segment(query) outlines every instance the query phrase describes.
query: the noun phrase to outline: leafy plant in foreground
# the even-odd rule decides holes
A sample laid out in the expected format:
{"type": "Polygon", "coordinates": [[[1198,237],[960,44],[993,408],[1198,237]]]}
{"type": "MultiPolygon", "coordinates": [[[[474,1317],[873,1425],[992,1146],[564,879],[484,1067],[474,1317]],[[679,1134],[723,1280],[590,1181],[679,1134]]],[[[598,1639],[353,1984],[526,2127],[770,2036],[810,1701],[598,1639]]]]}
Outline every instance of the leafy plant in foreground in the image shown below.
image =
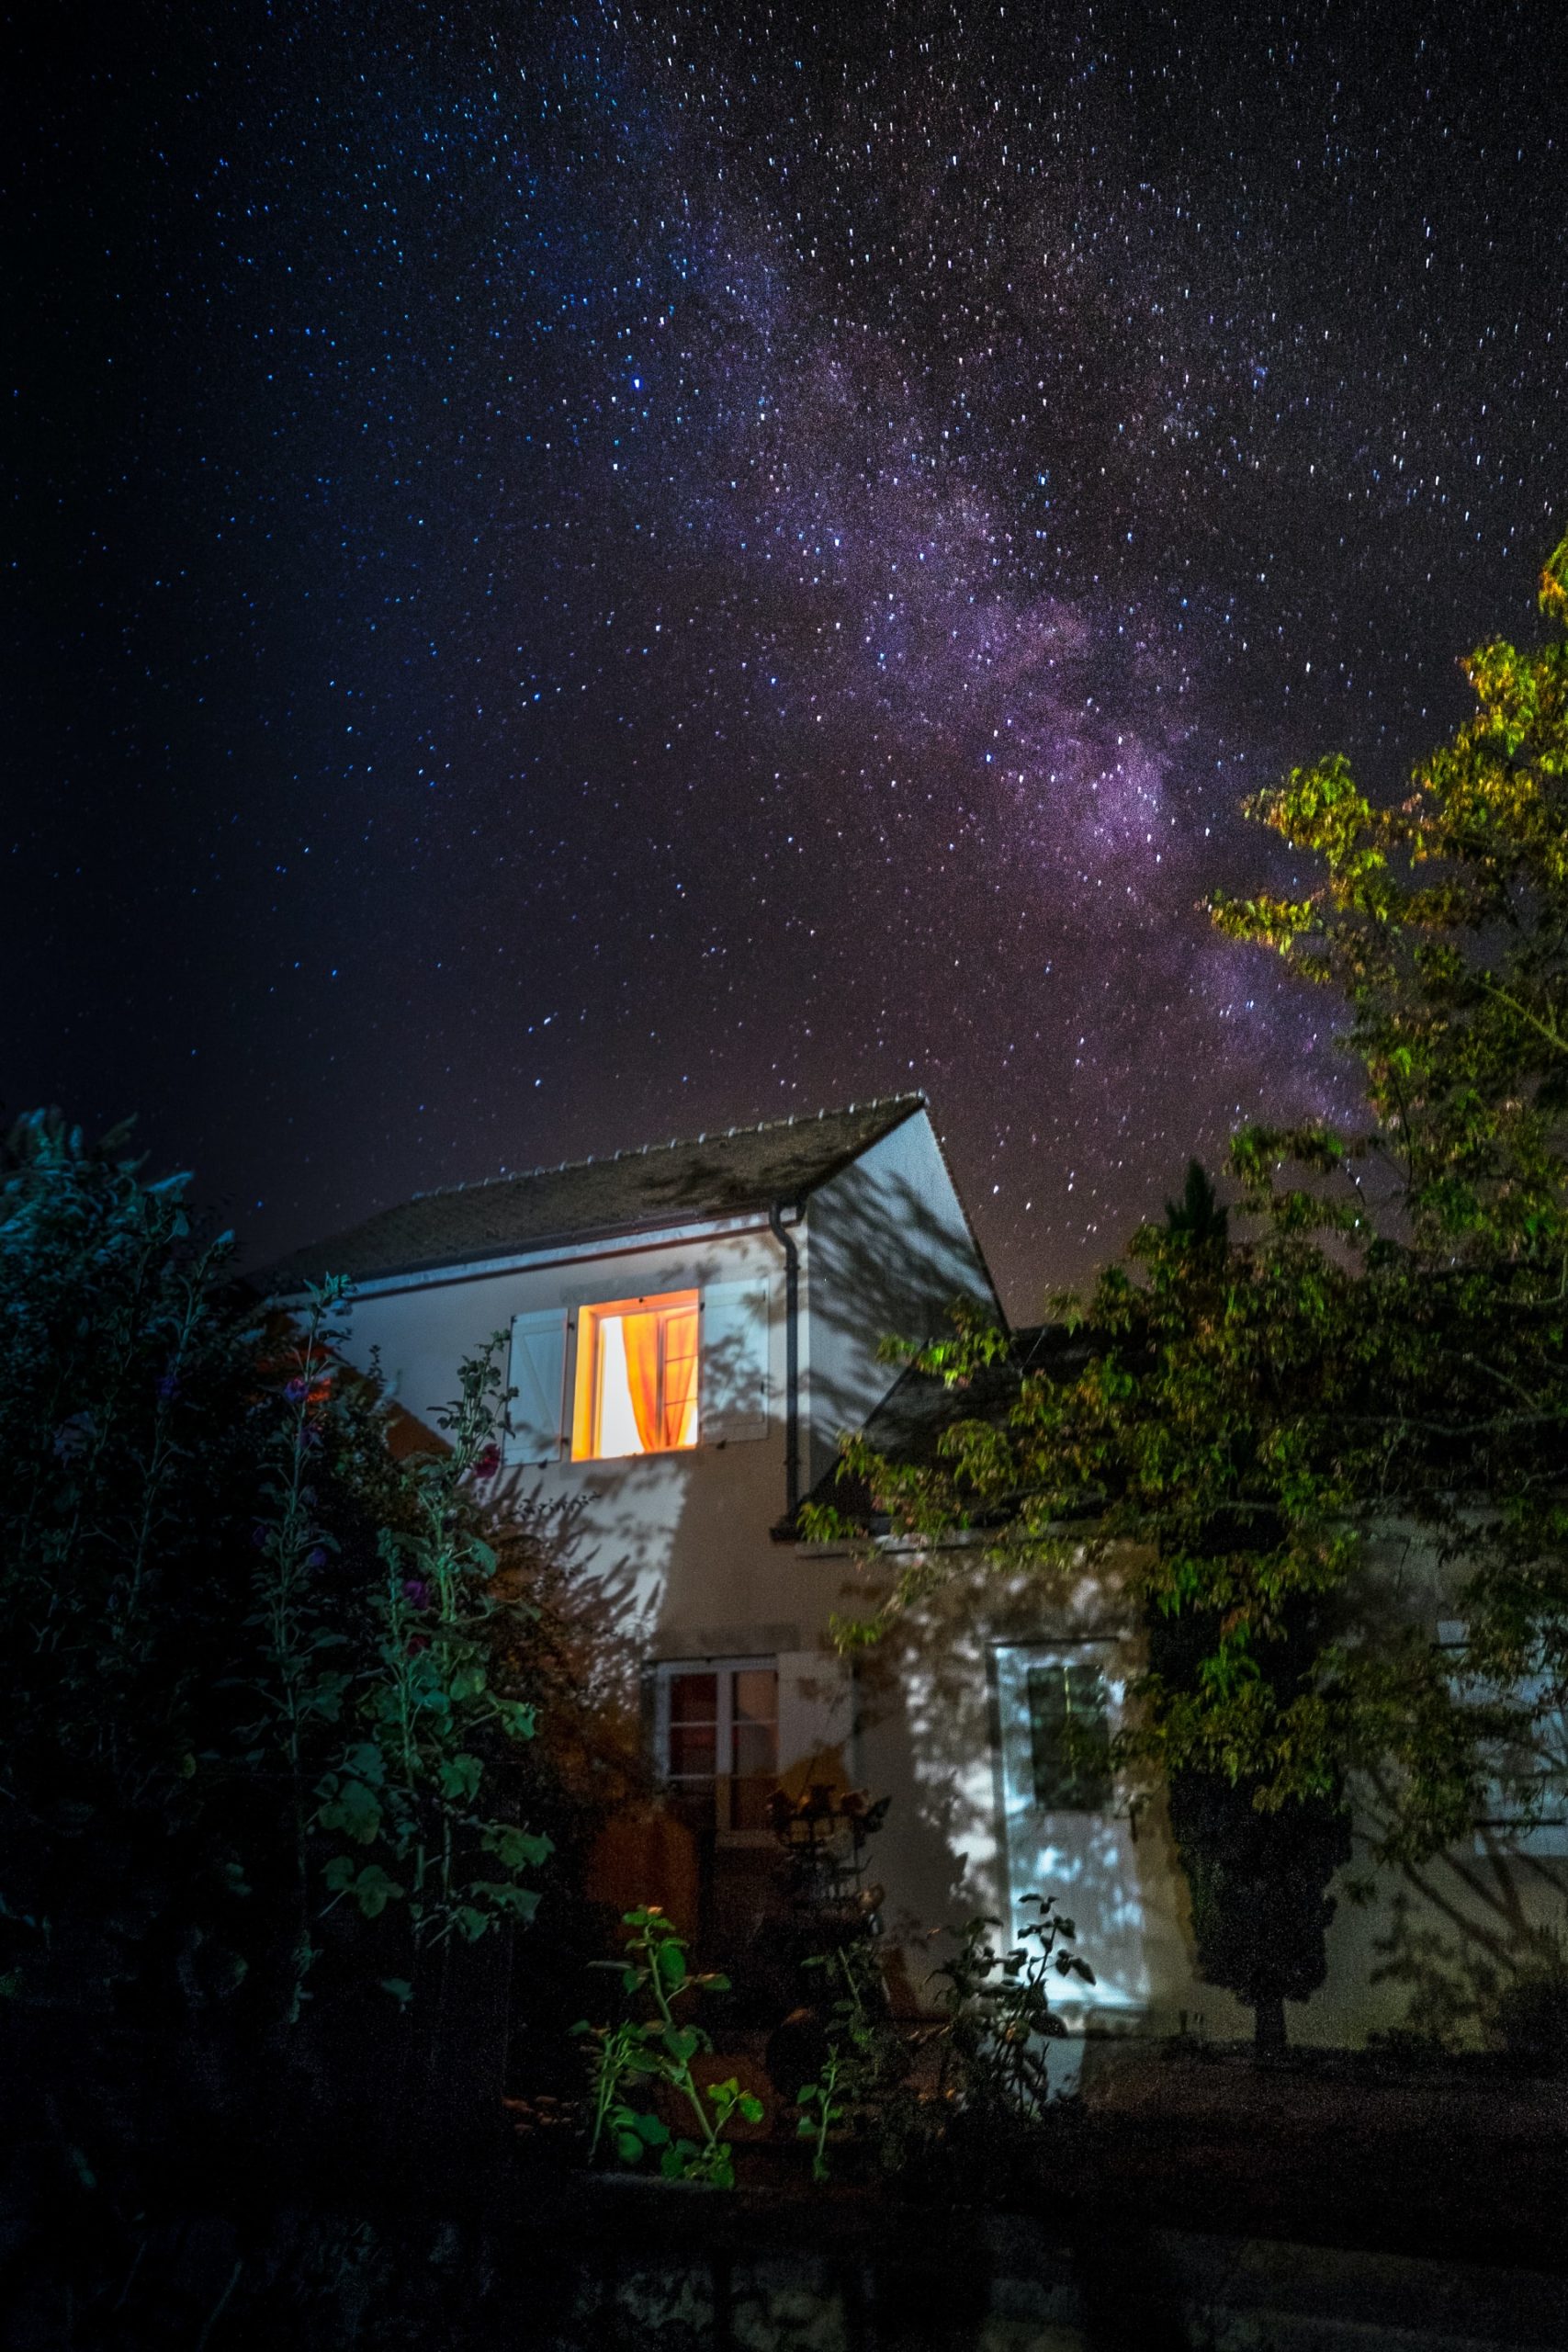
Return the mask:
{"type": "Polygon", "coordinates": [[[1020,1942],[1004,1952],[990,1940],[1000,1921],[982,1916],[967,1921],[956,1955],[937,1975],[947,1984],[948,2018],[942,2035],[941,2091],[972,2108],[1003,2111],[1027,2121],[1038,2121],[1050,2098],[1048,2069],[1041,2043],[1066,2033],[1065,2020],[1049,2001],[1051,1977],[1095,1981],[1091,1966],[1075,1951],[1076,1923],[1057,1911],[1055,1896],[1030,1894],[1020,1905],[1038,1915],[1021,1929],[1020,1942]]]}
{"type": "Polygon", "coordinates": [[[735,2179],[733,2152],[722,2135],[737,2113],[749,2123],[762,2120],[764,2105],[732,2078],[701,2087],[693,2073],[693,2061],[714,2047],[705,2029],[675,2018],[675,2003],[705,1990],[727,1990],[729,1980],[717,1973],[694,1973],[689,1969],[686,1943],[676,1925],[655,1905],[622,1915],[628,1932],[622,1961],[593,1965],[618,1968],[623,1994],[653,2013],[596,2027],[581,2020],[573,2030],[589,2042],[592,2111],[590,2159],[595,2157],[606,2134],[621,2161],[633,2165],[656,2153],[663,2177],[731,2188],[735,2179]],[[694,2122],[696,2135],[677,2135],[657,2113],[634,2103],[634,2095],[661,2086],[682,2105],[694,2122]]]}
{"type": "Polygon", "coordinates": [[[896,2170],[918,2152],[932,2153],[956,2120],[987,2131],[998,2124],[1033,2126],[1042,2120],[1052,2093],[1043,2043],[1067,2031],[1063,2018],[1050,2004],[1051,1981],[1070,1976],[1092,1984],[1093,1970],[1074,1949],[1076,1924],[1058,1912],[1055,1896],[1029,1894],[1022,1905],[1034,1913],[1015,1947],[1000,1951],[991,1939],[999,1921],[980,1916],[966,1922],[953,1957],[935,1977],[945,1987],[942,2020],[906,2034],[890,2018],[874,1948],[868,1943],[850,1944],[807,1963],[830,1973],[843,1989],[833,2001],[827,2025],[828,2052],[817,2077],[799,2090],[797,2135],[813,2143],[813,2177],[819,2182],[829,2177],[829,2142],[835,2131],[875,2131],[888,2166],[896,2170]],[[922,2088],[912,2075],[911,2060],[917,2051],[924,2055],[927,2081],[922,2088]]]}
{"type": "Polygon", "coordinates": [[[530,1910],[545,1844],[524,1823],[533,1713],[500,1642],[481,1487],[500,1394],[491,1350],[465,1367],[442,1447],[395,1460],[378,1386],[342,1361],[335,1323],[343,1286],[326,1285],[298,1317],[266,1306],[233,1276],[231,1237],[208,1237],[186,1205],[185,1177],[149,1183],[121,1132],[93,1147],[55,1114],[37,1114],[0,1143],[0,1968],[7,1987],[10,2084],[39,2144],[58,2142],[73,2177],[103,2178],[263,2108],[277,2131],[295,2094],[333,2114],[344,2075],[377,2083],[417,2135],[427,2093],[473,2114],[500,2088],[499,2039],[468,2032],[474,1984],[455,1992],[448,1953],[530,1910]],[[412,2066],[437,2046],[437,2018],[453,2026],[417,2089],[412,2066]],[[424,2004],[416,2038],[401,2028],[395,2004],[424,2004]]]}
{"type": "Polygon", "coordinates": [[[797,2137],[813,2142],[813,2178],[820,2183],[829,2177],[829,2136],[845,2126],[854,2130],[878,2119],[888,2099],[906,2080],[909,2068],[908,2048],[887,2012],[886,1996],[874,1946],[863,1938],[843,1942],[829,1952],[811,1956],[802,1965],[823,1973],[837,1988],[826,2022],[827,2052],[817,2077],[797,2091],[797,2137]]]}

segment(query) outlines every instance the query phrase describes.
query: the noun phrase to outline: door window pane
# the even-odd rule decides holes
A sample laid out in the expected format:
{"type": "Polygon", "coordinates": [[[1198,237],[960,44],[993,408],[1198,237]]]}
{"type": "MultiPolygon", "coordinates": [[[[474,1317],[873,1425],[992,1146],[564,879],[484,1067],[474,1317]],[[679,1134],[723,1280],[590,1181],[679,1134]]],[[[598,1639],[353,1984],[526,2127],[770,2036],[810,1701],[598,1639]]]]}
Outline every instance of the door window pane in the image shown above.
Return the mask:
{"type": "Polygon", "coordinates": [[[1026,1676],[1034,1801],[1043,1811],[1089,1813],[1108,1811],[1111,1799],[1109,1751],[1108,1699],[1104,1677],[1099,1666],[1088,1660],[1062,1660],[1030,1668],[1026,1676]]]}
{"type": "Polygon", "coordinates": [[[713,1824],[720,1830],[765,1830],[768,1802],[777,1785],[777,1673],[773,1668],[749,1665],[674,1671],[668,1676],[667,1752],[661,1762],[671,1782],[680,1784],[694,1801],[705,1792],[713,1824]]]}
{"type": "Polygon", "coordinates": [[[686,1672],[670,1678],[670,1708],[671,1724],[716,1724],[718,1676],[712,1672],[686,1672]]]}
{"type": "Polygon", "coordinates": [[[716,1767],[716,1727],[712,1724],[671,1724],[670,1731],[670,1774],[674,1780],[713,1779],[716,1767]]]}
{"type": "Polygon", "coordinates": [[[733,1675],[734,1716],[737,1725],[749,1723],[773,1724],[776,1716],[777,1692],[777,1675],[773,1669],[742,1668],[733,1675]]]}

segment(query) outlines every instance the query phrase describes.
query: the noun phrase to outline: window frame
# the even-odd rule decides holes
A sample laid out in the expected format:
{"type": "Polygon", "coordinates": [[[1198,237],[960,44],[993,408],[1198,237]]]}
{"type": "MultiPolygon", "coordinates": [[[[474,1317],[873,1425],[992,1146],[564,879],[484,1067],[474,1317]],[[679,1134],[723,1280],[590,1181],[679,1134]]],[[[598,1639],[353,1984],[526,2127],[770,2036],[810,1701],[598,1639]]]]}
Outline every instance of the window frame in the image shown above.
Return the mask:
{"type": "MultiPolygon", "coordinates": [[[[570,1421],[566,1433],[566,1455],[572,1463],[599,1464],[648,1461],[694,1453],[703,1445],[704,1408],[702,1370],[704,1347],[703,1288],[689,1283],[678,1289],[623,1295],[580,1303],[571,1315],[570,1421]],[[665,1310],[671,1314],[690,1309],[695,1315],[696,1339],[693,1395],[693,1436],[688,1443],[611,1453],[601,1451],[600,1414],[601,1353],[599,1332],[604,1324],[640,1312],[665,1310]],[[580,1446],[579,1430],[586,1427],[588,1440],[580,1446]]],[[[662,1416],[665,1355],[661,1339],[660,1363],[660,1412],[662,1416]]]]}
{"type": "MultiPolygon", "coordinates": [[[[774,1693],[773,1779],[778,1780],[781,1679],[777,1654],[659,1659],[654,1668],[653,1760],[658,1780],[667,1790],[679,1791],[681,1784],[671,1771],[671,1685],[678,1675],[714,1674],[716,1680],[713,1820],[716,1840],[720,1846],[767,1848],[777,1842],[770,1827],[737,1828],[732,1826],[734,1781],[739,1777],[734,1771],[734,1681],[740,1672],[765,1672],[772,1675],[774,1693]],[[717,1769],[726,1760],[730,1770],[717,1769]]],[[[706,1776],[689,1776],[700,1783],[706,1776]]]]}

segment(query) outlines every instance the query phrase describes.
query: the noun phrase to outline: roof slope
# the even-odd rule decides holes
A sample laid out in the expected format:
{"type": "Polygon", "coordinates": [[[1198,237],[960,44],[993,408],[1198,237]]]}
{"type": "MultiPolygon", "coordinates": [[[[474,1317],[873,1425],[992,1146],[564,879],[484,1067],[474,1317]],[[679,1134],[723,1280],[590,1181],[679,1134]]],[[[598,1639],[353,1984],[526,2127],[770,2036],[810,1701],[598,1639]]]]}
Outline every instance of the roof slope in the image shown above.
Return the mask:
{"type": "MultiPolygon", "coordinates": [[[[1060,1324],[1015,1328],[1007,1353],[966,1382],[949,1387],[941,1380],[908,1364],[869,1418],[863,1433],[874,1453],[899,1466],[930,1467],[942,1460],[941,1440],[957,1422],[974,1419],[1004,1428],[1028,1375],[1046,1374],[1055,1381],[1075,1378],[1093,1351],[1089,1335],[1060,1324]]],[[[857,1476],[842,1476],[837,1460],[829,1466],[805,1500],[808,1504],[831,1505],[855,1527],[873,1532],[884,1532],[886,1521],[875,1510],[865,1482],[857,1476]]],[[[799,1528],[786,1523],[776,1532],[793,1541],[799,1528]]]]}
{"type": "Polygon", "coordinates": [[[759,1212],[778,1201],[795,1203],[925,1105],[918,1093],[637,1150],[423,1194],[290,1256],[253,1278],[261,1286],[287,1295],[330,1272],[360,1281],[517,1254],[577,1238],[759,1212]]]}

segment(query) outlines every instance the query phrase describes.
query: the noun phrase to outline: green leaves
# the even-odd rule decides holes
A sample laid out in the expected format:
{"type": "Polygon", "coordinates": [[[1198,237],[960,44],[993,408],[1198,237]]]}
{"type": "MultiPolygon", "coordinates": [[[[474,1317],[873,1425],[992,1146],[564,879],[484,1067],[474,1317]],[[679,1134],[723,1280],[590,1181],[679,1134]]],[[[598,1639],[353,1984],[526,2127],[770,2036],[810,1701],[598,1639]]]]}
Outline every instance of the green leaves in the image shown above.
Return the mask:
{"type": "Polygon", "coordinates": [[[727,1979],[691,1973],[683,1937],[659,1906],[645,1905],[625,1914],[626,1963],[619,1973],[623,1993],[644,2008],[642,2017],[628,2016],[615,2025],[578,2024],[572,2030],[588,2041],[594,2111],[591,2154],[595,2154],[606,2134],[621,2162],[637,2164],[646,2149],[658,2148],[663,2177],[731,2188],[735,2176],[731,2151],[720,2136],[737,2116],[750,2125],[763,2120],[763,2103],[732,2077],[702,2087],[694,2073],[694,2063],[713,2048],[708,2035],[696,2023],[677,2021],[672,2003],[702,1990],[727,1989],[727,1979]],[[660,2086],[695,2120],[701,2137],[673,2139],[660,2117],[632,2107],[624,2093],[630,2085],[660,2086]]]}
{"type": "Polygon", "coordinates": [[[352,1779],[337,1783],[333,1775],[321,1785],[336,1789],[319,1808],[318,1820],[323,1828],[339,1829],[355,1842],[367,1846],[377,1838],[382,1824],[382,1808],[377,1797],[363,1781],[352,1779]]]}
{"type": "Polygon", "coordinates": [[[356,1870],[351,1859],[338,1855],[326,1864],[322,1876],[324,1885],[335,1894],[351,1894],[364,1918],[378,1918],[390,1902],[405,1897],[407,1890],[390,1877],[379,1863],[370,1862],[356,1870]]]}

